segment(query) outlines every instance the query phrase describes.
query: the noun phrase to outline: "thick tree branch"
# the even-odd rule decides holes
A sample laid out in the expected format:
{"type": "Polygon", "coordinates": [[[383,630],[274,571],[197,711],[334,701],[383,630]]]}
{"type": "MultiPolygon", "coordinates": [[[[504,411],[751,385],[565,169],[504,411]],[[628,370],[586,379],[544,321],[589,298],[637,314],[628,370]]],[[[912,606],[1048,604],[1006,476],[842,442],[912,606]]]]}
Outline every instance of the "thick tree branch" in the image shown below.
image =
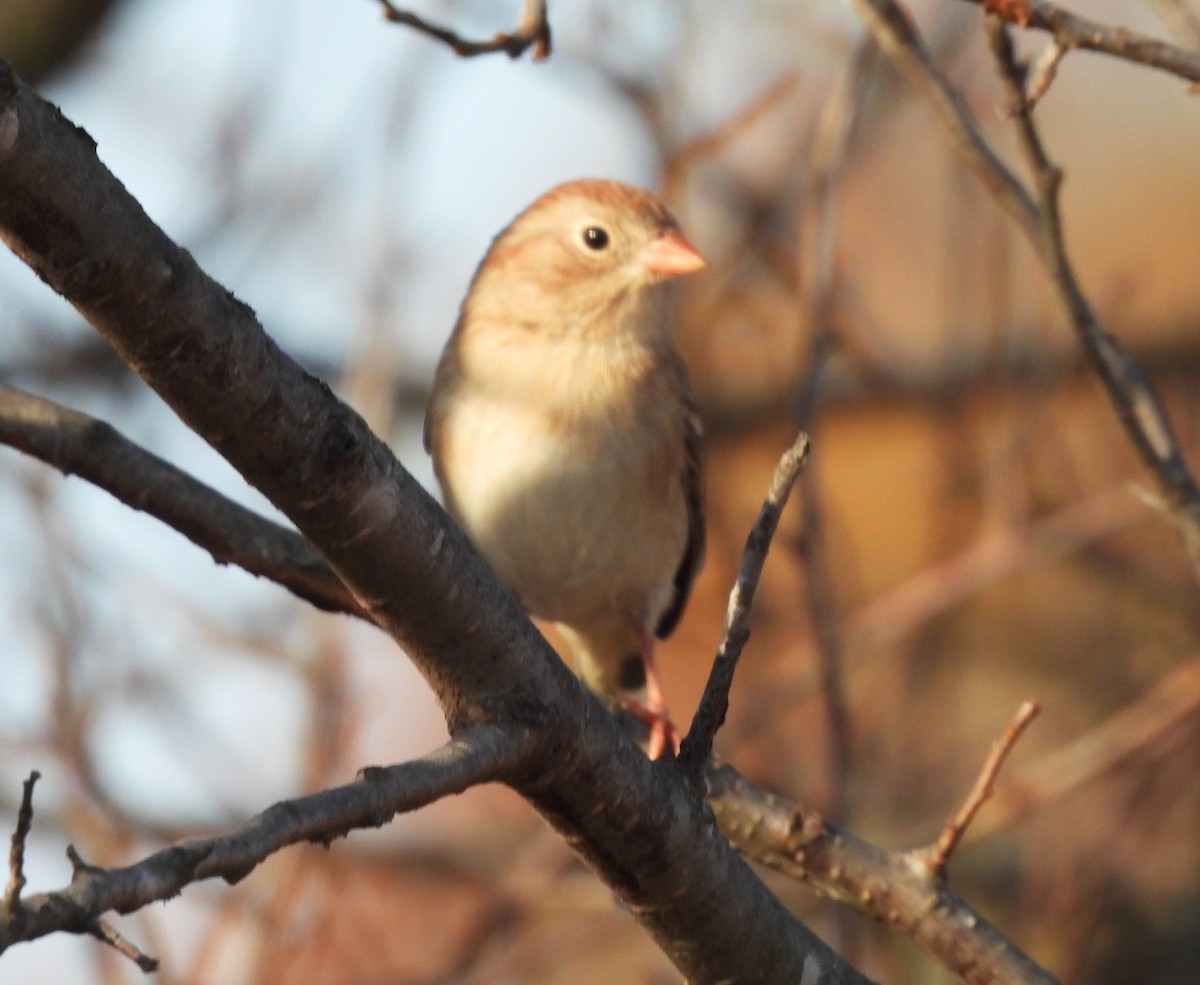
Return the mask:
{"type": "Polygon", "coordinates": [[[750,983],[857,982],[864,980],[792,916],[720,837],[707,808],[673,762],[651,764],[551,650],[462,534],[355,413],[278,349],[247,307],[204,275],[192,258],[169,240],[98,161],[92,141],[0,65],[0,237],[54,289],[65,296],[182,418],[271,500],[319,550],[377,624],[399,641],[435,691],[454,736],[473,725],[490,724],[535,737],[507,780],[546,817],[604,880],[694,985],[730,981],[750,983]]]}
{"type": "Polygon", "coordinates": [[[1200,52],[1190,50],[1119,27],[1114,27],[1079,16],[1045,0],[965,0],[1018,27],[1035,29],[1050,33],[1054,39],[1054,45],[1063,52],[1078,49],[1094,51],[1167,72],[1194,83],[1200,83],[1200,52]]]}
{"type": "Polygon", "coordinates": [[[233,564],[279,584],[322,610],[367,615],[304,537],[237,504],[181,470],[134,444],[105,422],[0,383],[0,442],[30,454],[68,475],[77,475],[105,490],[125,504],[161,520],[210,553],[217,564],[233,564]]]}
{"type": "Polygon", "coordinates": [[[503,52],[515,60],[532,46],[532,60],[537,61],[547,58],[551,52],[551,38],[546,0],[524,0],[520,20],[512,33],[498,33],[491,41],[473,41],[466,39],[451,29],[436,24],[406,9],[399,8],[388,0],[380,0],[386,20],[406,26],[447,46],[462,58],[503,52]]]}
{"type": "Polygon", "coordinates": [[[119,933],[109,922],[97,919],[91,923],[87,932],[98,940],[112,948],[138,966],[143,972],[152,973],[158,970],[159,966],[158,960],[145,954],[135,945],[119,933]]]}
{"type": "Polygon", "coordinates": [[[833,899],[895,926],[971,985],[1056,985],[1056,981],[948,887],[924,862],[919,853],[894,853],[867,843],[810,811],[756,787],[729,766],[713,766],[706,772],[710,801],[721,829],[739,851],[762,864],[810,884],[833,899]]]}

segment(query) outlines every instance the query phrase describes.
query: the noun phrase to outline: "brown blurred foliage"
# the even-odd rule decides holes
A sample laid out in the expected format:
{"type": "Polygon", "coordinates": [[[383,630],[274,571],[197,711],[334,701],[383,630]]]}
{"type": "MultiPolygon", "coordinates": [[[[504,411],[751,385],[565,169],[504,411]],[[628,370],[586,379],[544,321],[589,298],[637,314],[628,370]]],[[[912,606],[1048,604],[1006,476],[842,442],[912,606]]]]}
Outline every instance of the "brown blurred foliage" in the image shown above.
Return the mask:
{"type": "MultiPolygon", "coordinates": [[[[609,93],[635,111],[660,154],[663,185],[712,267],[683,300],[679,333],[707,419],[710,555],[685,620],[661,658],[677,717],[685,722],[702,689],[740,552],[776,459],[802,418],[814,438],[811,465],[771,556],[719,751],[751,777],[889,848],[929,843],[966,793],[991,743],[1025,697],[1043,707],[949,871],[953,886],[1064,982],[1185,984],[1200,961],[1200,630],[1196,582],[1169,520],[1137,490],[1153,487],[1077,349],[1026,246],[960,163],[937,123],[836,9],[762,2],[670,6],[674,34],[651,59],[621,27],[627,4],[587,6],[557,32],[555,60],[602,77],[609,93]],[[721,45],[728,18],[754,25],[743,49],[721,45]]],[[[674,982],[666,960],[546,829],[507,791],[485,789],[332,849],[284,852],[237,889],[197,892],[187,943],[179,942],[174,908],[137,916],[134,930],[164,958],[163,985],[248,982],[321,984],[674,982]]],[[[1200,462],[1200,238],[1200,115],[1180,82],[1095,56],[1070,56],[1037,114],[1051,153],[1064,168],[1067,244],[1092,301],[1153,378],[1193,466],[1200,462]]],[[[300,769],[306,789],[349,778],[364,761],[420,748],[438,736],[434,715],[386,700],[388,688],[412,688],[362,634],[286,602],[235,645],[296,679],[310,718],[300,769]]],[[[39,739],[44,773],[56,759],[73,779],[60,822],[88,859],[109,864],[190,824],[138,815],[89,765],[94,695],[74,683],[71,654],[96,645],[60,614],[43,628],[56,643],[60,716],[52,740],[39,739]]],[[[871,975],[893,982],[938,980],[939,970],[897,935],[767,873],[787,901],[871,975]]],[[[994,134],[1005,130],[975,10],[963,4],[914,4],[941,61],[994,134]]],[[[376,343],[347,358],[340,387],[384,422],[394,381],[379,379],[387,323],[381,311],[376,343]]],[[[1137,5],[1096,1],[1077,9],[1111,21],[1137,5]]],[[[132,975],[108,956],[95,957],[98,982],[132,975]]]]}

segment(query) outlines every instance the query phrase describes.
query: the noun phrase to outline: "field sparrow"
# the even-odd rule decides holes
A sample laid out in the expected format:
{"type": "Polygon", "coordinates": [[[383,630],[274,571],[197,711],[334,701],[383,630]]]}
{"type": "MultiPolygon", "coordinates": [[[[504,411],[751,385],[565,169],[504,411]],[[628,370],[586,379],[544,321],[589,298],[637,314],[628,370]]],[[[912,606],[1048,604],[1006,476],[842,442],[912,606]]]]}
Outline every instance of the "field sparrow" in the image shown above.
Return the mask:
{"type": "Polygon", "coordinates": [[[673,735],[653,657],[654,637],[667,637],[679,620],[705,548],[698,444],[700,431],[684,368],[669,333],[670,281],[705,265],[664,206],[647,192],[612,181],[582,180],[558,186],[537,200],[496,237],[475,274],[436,373],[425,423],[425,439],[450,512],[529,613],[558,624],[586,685],[606,696],[645,688],[645,704],[626,696],[624,703],[651,723],[650,756],[657,759],[673,735]]]}

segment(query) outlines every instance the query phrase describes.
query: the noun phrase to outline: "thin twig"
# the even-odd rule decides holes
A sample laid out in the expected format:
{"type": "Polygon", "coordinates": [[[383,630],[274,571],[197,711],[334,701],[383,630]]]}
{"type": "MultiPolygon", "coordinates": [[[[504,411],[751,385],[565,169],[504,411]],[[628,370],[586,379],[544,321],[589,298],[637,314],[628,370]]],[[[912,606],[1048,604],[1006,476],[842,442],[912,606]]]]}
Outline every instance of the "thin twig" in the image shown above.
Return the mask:
{"type": "Polygon", "coordinates": [[[543,0],[524,0],[520,19],[515,29],[509,33],[498,33],[491,41],[472,41],[464,38],[451,29],[434,23],[410,11],[397,7],[388,0],[379,0],[384,10],[384,16],[390,22],[401,24],[443,43],[460,57],[472,57],[501,52],[514,59],[520,57],[528,48],[533,47],[532,60],[537,61],[547,58],[551,52],[551,34],[548,20],[547,3],[543,0]]]}
{"type": "Polygon", "coordinates": [[[133,943],[118,932],[108,921],[97,919],[89,928],[88,933],[98,940],[110,946],[120,954],[135,963],[141,971],[149,974],[157,971],[159,967],[159,961],[145,953],[133,943]]]}
{"type": "MultiPolygon", "coordinates": [[[[632,744],[623,742],[541,640],[466,541],[355,415],[269,342],[251,311],[203,275],[192,259],[152,225],[123,186],[99,164],[85,134],[29,91],[0,61],[0,119],[21,139],[0,144],[0,238],[77,307],[184,419],[311,537],[428,679],[458,736],[484,728],[470,722],[513,721],[528,732],[519,761],[488,771],[475,766],[455,775],[477,782],[488,776],[514,786],[595,869],[691,980],[857,981],[860,977],[815,939],[731,852],[707,813],[688,802],[682,778],[651,766],[632,744]],[[47,238],[47,218],[79,235],[47,238]],[[145,270],[170,273],[147,282],[145,270]]],[[[342,797],[367,809],[368,823],[383,823],[398,808],[381,793],[355,786],[317,796],[334,812],[333,827],[312,828],[311,801],[303,798],[264,815],[229,844],[184,842],[154,856],[156,865],[77,877],[60,903],[72,907],[85,899],[93,910],[135,908],[151,889],[170,897],[187,881],[219,874],[234,880],[247,874],[264,839],[327,837],[341,833],[342,797]]],[[[417,775],[406,804],[448,784],[437,764],[424,764],[434,775],[427,784],[417,775]]],[[[0,944],[18,940],[0,925],[0,944]]],[[[988,963],[989,952],[976,952],[974,964],[988,963]]]]}
{"type": "Polygon", "coordinates": [[[1164,743],[1167,736],[1195,728],[1200,718],[1200,659],[1193,658],[1172,671],[1130,704],[1114,712],[1102,722],[1007,780],[997,790],[988,812],[973,825],[966,840],[974,843],[1012,825],[1031,813],[1062,799],[1108,773],[1127,766],[1149,747],[1164,743]]]}
{"type": "Polygon", "coordinates": [[[1084,350],[1105,387],[1111,401],[1134,446],[1157,479],[1165,494],[1167,514],[1178,527],[1195,572],[1200,576],[1200,488],[1189,471],[1166,412],[1142,371],[1118,340],[1106,332],[1083,292],[1066,252],[1059,202],[1063,172],[1049,159],[1024,93],[1024,74],[1015,57],[1007,25],[997,17],[987,17],[988,38],[1009,102],[1008,108],[1017,125],[1022,152],[1035,178],[1036,212],[1030,236],[1084,350]]]}
{"type": "Polygon", "coordinates": [[[1027,105],[1032,107],[1046,94],[1057,75],[1058,68],[1069,51],[1056,41],[1048,45],[1031,64],[1024,89],[1024,100],[1027,105]]]}
{"type": "Polygon", "coordinates": [[[1079,16],[1045,0],[965,0],[983,8],[988,13],[1018,27],[1037,29],[1051,34],[1057,46],[1065,50],[1086,49],[1167,72],[1196,84],[1200,82],[1200,52],[1190,50],[1123,28],[1110,26],[1079,16]]]}
{"type": "Polygon", "coordinates": [[[454,738],[426,756],[400,765],[364,770],[354,783],[275,804],[234,830],[209,838],[194,838],[176,843],[126,868],[107,869],[86,863],[72,845],[66,850],[74,871],[70,885],[56,892],[37,894],[25,900],[19,919],[0,919],[0,953],[13,944],[60,931],[95,933],[100,916],[107,911],[132,912],[154,901],[170,899],[191,883],[217,876],[232,884],[242,879],[270,855],[287,846],[307,841],[327,845],[353,830],[383,826],[395,816],[479,784],[506,779],[521,764],[530,746],[528,732],[489,725],[477,725],[461,728],[454,738]]]}
{"type": "Polygon", "coordinates": [[[1058,211],[1058,191],[1062,175],[1046,156],[1025,99],[1023,72],[1016,63],[1005,26],[998,18],[988,17],[990,38],[1020,131],[1023,151],[1035,175],[1036,195],[1032,195],[1000,159],[955,91],[934,63],[907,10],[895,0],[850,0],[892,61],[927,98],[945,123],[967,162],[1000,204],[1028,235],[1051,282],[1130,439],[1163,488],[1169,516],[1179,530],[1194,568],[1200,576],[1200,489],[1188,471],[1167,416],[1144,375],[1118,341],[1106,333],[1083,293],[1066,254],[1058,211]]]}
{"type": "MultiPolygon", "coordinates": [[[[121,934],[108,922],[102,919],[98,913],[91,913],[76,906],[73,916],[84,919],[80,928],[63,928],[66,929],[77,929],[112,947],[120,954],[132,961],[144,972],[151,973],[158,970],[159,962],[145,953],[121,934]]],[[[74,845],[68,845],[66,851],[67,856],[72,865],[73,875],[72,886],[79,877],[85,879],[104,875],[105,869],[85,862],[74,845]]]]}
{"type": "Polygon", "coordinates": [[[11,840],[9,860],[9,878],[3,902],[3,911],[11,917],[21,908],[21,892],[26,884],[24,871],[25,846],[31,828],[33,813],[32,800],[33,788],[40,776],[40,772],[33,770],[23,784],[23,792],[15,829],[11,840]]]}
{"type": "Polygon", "coordinates": [[[996,779],[1007,757],[1025,730],[1041,709],[1036,702],[1026,700],[1019,707],[1002,735],[994,742],[989,754],[972,788],[956,813],[948,820],[935,844],[926,852],[918,853],[935,877],[942,877],[949,859],[976,815],[992,794],[996,779]]]}
{"type": "Polygon", "coordinates": [[[765,500],[747,540],[740,571],[730,595],[722,639],[701,700],[681,749],[680,763],[685,771],[697,777],[710,756],[715,735],[725,718],[730,690],[738,661],[749,636],[750,615],[761,572],[782,512],[808,452],[809,443],[806,434],[800,433],[793,444],[781,457],[765,500]]]}
{"type": "Polygon", "coordinates": [[[969,164],[1005,211],[1031,236],[1036,226],[1037,205],[1023,185],[1004,164],[961,98],[934,60],[906,9],[894,0],[849,0],[885,52],[904,77],[923,95],[946,125],[950,135],[969,164]]]}
{"type": "Polygon", "coordinates": [[[1016,571],[1064,559],[1146,518],[1146,511],[1124,484],[1068,505],[1042,517],[992,529],[981,530],[979,537],[957,554],[928,567],[887,592],[866,603],[847,619],[844,631],[848,644],[856,651],[890,648],[942,613],[950,611],[1016,571]]]}
{"type": "MultiPolygon", "coordinates": [[[[1023,525],[985,531],[960,553],[926,569],[851,613],[838,630],[848,651],[862,655],[883,654],[940,614],[954,609],[1016,570],[1067,558],[1147,517],[1144,508],[1123,485],[1023,525]]],[[[807,699],[821,687],[819,672],[812,671],[786,683],[780,682],[760,697],[759,715],[753,722],[741,722],[740,741],[745,741],[771,720],[776,711],[807,699]]],[[[796,658],[797,663],[811,665],[819,658],[811,645],[803,648],[796,658]]],[[[855,666],[860,673],[873,657],[861,655],[855,666]]]]}

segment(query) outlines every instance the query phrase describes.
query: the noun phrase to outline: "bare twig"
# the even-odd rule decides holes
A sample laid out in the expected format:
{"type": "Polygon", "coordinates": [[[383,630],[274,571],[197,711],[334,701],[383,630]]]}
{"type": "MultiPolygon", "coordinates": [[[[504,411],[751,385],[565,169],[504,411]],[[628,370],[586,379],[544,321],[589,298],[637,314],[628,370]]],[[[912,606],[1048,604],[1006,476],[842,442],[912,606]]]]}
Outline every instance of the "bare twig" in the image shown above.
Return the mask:
{"type": "MultiPolygon", "coordinates": [[[[1123,485],[1023,525],[986,530],[960,553],[926,569],[851,613],[838,630],[845,648],[856,653],[883,653],[938,615],[954,608],[1018,569],[1067,557],[1147,517],[1144,507],[1123,485]]],[[[779,709],[808,697],[821,686],[820,672],[809,672],[786,684],[779,684],[762,696],[756,721],[742,723],[739,739],[753,733],[779,709]]],[[[820,657],[811,643],[795,659],[802,664],[815,663],[820,657]]]]}
{"type": "MultiPolygon", "coordinates": [[[[871,864],[886,862],[891,856],[832,828],[824,827],[818,850],[810,856],[808,866],[799,866],[795,859],[783,862],[776,828],[770,825],[747,830],[745,823],[771,795],[750,786],[742,778],[739,789],[746,801],[740,802],[727,791],[711,803],[725,833],[742,853],[805,879],[830,896],[897,924],[951,967],[960,959],[955,936],[946,930],[970,924],[976,937],[970,947],[982,941],[988,947],[989,967],[1002,969],[1010,962],[1020,966],[1023,958],[1014,948],[1015,958],[1007,949],[1013,947],[985,923],[958,918],[971,910],[962,901],[948,895],[937,898],[956,900],[954,907],[937,909],[935,915],[916,920],[919,905],[894,907],[893,893],[908,900],[923,899],[928,891],[912,881],[912,870],[901,867],[897,872],[906,872],[907,883],[901,881],[883,895],[863,896],[863,886],[891,878],[884,870],[870,871],[871,864]]],[[[102,886],[95,891],[101,896],[112,894],[111,874],[99,869],[89,869],[79,860],[78,865],[90,883],[102,886]]],[[[371,769],[364,774],[369,781],[387,780],[392,771],[406,768],[394,767],[387,770],[371,769]]],[[[203,868],[197,866],[192,879],[218,873],[216,863],[205,858],[203,868]]],[[[154,855],[131,869],[152,873],[160,863],[154,855]]],[[[153,898],[166,898],[179,890],[172,884],[153,898]]],[[[788,806],[789,817],[799,817],[802,809],[788,806]]],[[[44,934],[63,925],[45,924],[44,934]]],[[[90,925],[80,925],[79,932],[91,933],[90,925]]],[[[3,932],[0,928],[0,946],[3,946],[3,932]]],[[[236,832],[223,837],[234,839],[236,832]]],[[[288,533],[282,527],[276,534],[288,533]]]]}
{"type": "Polygon", "coordinates": [[[16,826],[12,835],[9,858],[9,878],[3,901],[3,912],[10,915],[14,914],[21,908],[21,894],[26,883],[24,868],[25,846],[31,827],[33,814],[32,797],[34,786],[41,775],[35,769],[24,782],[21,802],[18,813],[16,826]]]}
{"type": "MultiPolygon", "coordinates": [[[[856,907],[870,909],[872,904],[861,897],[862,880],[867,878],[865,869],[855,862],[855,853],[861,845],[830,828],[829,843],[823,843],[822,851],[811,856],[809,866],[798,872],[794,862],[775,866],[808,880],[827,894],[843,901],[852,901],[856,907]]],[[[712,802],[726,834],[738,848],[750,857],[762,860],[779,851],[770,826],[751,831],[734,829],[756,810],[753,804],[770,795],[747,786],[741,789],[752,801],[748,804],[712,802]]],[[[957,924],[955,909],[937,911],[940,917],[945,917],[945,927],[929,920],[919,924],[909,923],[908,910],[902,908],[898,910],[874,910],[875,915],[896,923],[903,929],[916,934],[916,940],[945,962],[953,966],[958,952],[940,942],[947,941],[946,928],[957,924]]],[[[1061,549],[1064,542],[1081,535],[1058,529],[1076,523],[1078,508],[1073,508],[1044,522],[1046,533],[1028,534],[1036,541],[1047,539],[1061,549]]],[[[1091,517],[1097,510],[1107,517],[1113,496],[1119,501],[1129,499],[1123,492],[1098,500],[1095,504],[1088,504],[1086,516],[1091,517]]],[[[944,584],[950,585],[975,584],[978,579],[969,577],[957,566],[945,572],[944,584]]],[[[280,527],[273,533],[265,526],[262,535],[269,549],[269,537],[291,533],[280,527]]],[[[918,887],[901,885],[896,886],[896,892],[908,892],[919,895],[918,887]]],[[[1001,965],[1013,959],[1004,956],[1004,951],[997,959],[994,949],[988,951],[1001,965]]],[[[977,933],[999,935],[985,924],[977,927],[977,933]]],[[[387,776],[387,771],[370,771],[368,775],[373,779],[387,776]]],[[[898,619],[895,611],[883,621],[891,624],[898,619]]],[[[881,872],[875,872],[874,882],[886,877],[881,872]]],[[[932,594],[942,596],[944,589],[931,589],[932,594]]],[[[875,897],[876,902],[881,904],[891,897],[875,897]]],[[[1095,534],[1090,525],[1086,529],[1086,535],[1091,536],[1095,534]]],[[[247,552],[236,548],[234,553],[240,556],[247,552]]],[[[85,925],[79,932],[91,932],[85,925]]],[[[96,870],[98,880],[104,870],[96,870]]],[[[863,850],[881,851],[867,846],[863,850]]],[[[978,827],[972,827],[973,837],[978,827]]],[[[958,906],[965,906],[960,899],[958,906]]]]}
{"type": "Polygon", "coordinates": [[[15,388],[0,384],[0,441],[34,456],[69,475],[78,475],[107,491],[127,505],[158,518],[210,553],[218,564],[234,564],[251,573],[272,580],[321,609],[370,618],[304,537],[235,503],[188,474],[129,441],[108,424],[15,388]]]}
{"type": "MultiPolygon", "coordinates": [[[[110,946],[120,954],[132,961],[144,972],[151,973],[158,970],[159,962],[147,955],[117,931],[108,921],[102,920],[98,914],[79,913],[75,916],[82,918],[81,930],[110,946]]],[[[68,845],[65,851],[72,866],[73,873],[72,886],[78,878],[87,878],[104,873],[102,868],[86,863],[73,845],[68,845]]]]}
{"type": "Polygon", "coordinates": [[[384,10],[384,16],[388,21],[409,27],[444,44],[460,57],[470,57],[502,52],[515,59],[532,47],[532,60],[537,61],[547,58],[551,52],[551,39],[546,0],[524,0],[520,20],[511,33],[498,33],[491,41],[473,41],[465,39],[451,29],[436,24],[408,10],[396,7],[390,0],[379,0],[384,10]]]}
{"type": "Polygon", "coordinates": [[[1128,763],[1139,753],[1189,722],[1200,720],[1200,659],[1193,659],[1169,673],[1146,693],[1090,730],[1009,779],[997,789],[990,808],[970,829],[966,841],[975,842],[1010,826],[1034,811],[1059,800],[1088,783],[1128,763]]]}
{"type": "Polygon", "coordinates": [[[949,859],[978,812],[993,793],[996,779],[1007,757],[1025,730],[1041,710],[1037,703],[1027,700],[1020,705],[1004,732],[994,743],[974,784],[960,808],[946,823],[937,841],[927,852],[919,853],[935,876],[942,877],[949,859]]]}
{"type": "Polygon", "coordinates": [[[1034,175],[1037,207],[1030,236],[1085,352],[1102,381],[1130,439],[1164,491],[1168,514],[1179,530],[1195,571],[1200,575],[1200,491],[1183,458],[1173,428],[1150,383],[1120,342],[1105,331],[1081,288],[1066,251],[1059,206],[1062,172],[1048,157],[1024,95],[1022,71],[1015,58],[1007,27],[996,17],[987,18],[988,37],[1009,101],[1009,109],[1017,124],[1022,151],[1034,175]]]}
{"type": "Polygon", "coordinates": [[[1145,518],[1147,512],[1124,485],[1069,505],[1048,515],[1016,525],[981,531],[981,535],[960,553],[926,569],[881,596],[863,605],[848,619],[844,631],[851,645],[857,650],[891,646],[939,614],[954,608],[1013,572],[1029,566],[1062,559],[1145,518]]]}
{"type": "Polygon", "coordinates": [[[122,935],[107,921],[97,919],[88,931],[92,936],[115,949],[118,953],[135,963],[141,971],[149,974],[157,971],[159,967],[159,961],[147,955],[134,944],[122,935]]]}
{"type": "Polygon", "coordinates": [[[895,64],[928,99],[946,125],[968,164],[1030,239],[1060,301],[1131,440],[1164,491],[1170,517],[1177,526],[1194,568],[1200,573],[1200,489],[1188,471],[1167,416],[1144,375],[1118,341],[1106,333],[1083,294],[1065,251],[1058,211],[1058,191],[1062,173],[1048,161],[1025,99],[1023,74],[1015,60],[1004,24],[996,18],[989,18],[989,34],[1021,136],[1022,148],[1035,175],[1036,195],[1032,195],[999,158],[960,99],[933,61],[905,8],[895,0],[849,0],[895,64]]]}
{"type": "Polygon", "coordinates": [[[289,845],[307,841],[326,845],[356,829],[384,826],[398,813],[410,811],[478,784],[502,779],[518,766],[527,750],[527,733],[490,726],[460,728],[455,738],[429,755],[405,764],[365,770],[355,783],[275,804],[235,830],[214,837],[184,840],[124,869],[105,869],[85,863],[73,848],[67,850],[75,872],[70,885],[61,890],[27,897],[19,911],[0,921],[0,954],[13,944],[60,931],[105,935],[97,921],[106,912],[129,913],[151,902],[172,898],[190,883],[217,876],[232,884],[241,880],[270,855],[289,845]]]}
{"type": "Polygon", "coordinates": [[[1048,45],[1031,64],[1024,88],[1024,99],[1027,105],[1032,106],[1045,95],[1056,77],[1058,69],[1068,50],[1055,41],[1048,45]]]}
{"type": "Polygon", "coordinates": [[[687,773],[697,777],[710,756],[714,737],[724,720],[728,707],[728,698],[738,660],[749,636],[750,615],[761,572],[782,512],[808,452],[808,437],[802,432],[781,458],[759,515],[748,537],[739,574],[730,595],[722,640],[698,708],[681,749],[680,762],[687,773]]]}
{"type": "Polygon", "coordinates": [[[1194,83],[1200,83],[1200,52],[1190,50],[1123,28],[1110,26],[1079,16],[1045,0],[965,0],[985,9],[988,13],[1016,26],[1050,32],[1057,47],[1066,50],[1081,49],[1094,51],[1170,73],[1194,83]]]}
{"type": "Polygon", "coordinates": [[[848,0],[865,22],[883,50],[901,73],[928,101],[947,127],[952,139],[969,164],[1003,209],[1031,236],[1035,227],[1037,205],[1026,189],[1004,164],[943,72],[939,69],[906,9],[894,0],[848,0]]]}

